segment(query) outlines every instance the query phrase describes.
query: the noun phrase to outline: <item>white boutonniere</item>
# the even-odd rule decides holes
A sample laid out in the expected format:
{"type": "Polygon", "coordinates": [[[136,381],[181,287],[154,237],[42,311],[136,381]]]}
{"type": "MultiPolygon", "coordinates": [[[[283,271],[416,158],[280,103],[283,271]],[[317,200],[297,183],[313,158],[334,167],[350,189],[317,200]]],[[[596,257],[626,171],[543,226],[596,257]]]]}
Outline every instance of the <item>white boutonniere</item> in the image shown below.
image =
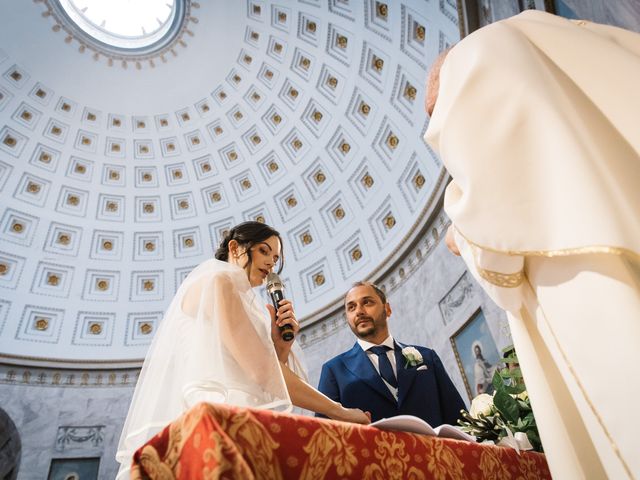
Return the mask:
{"type": "Polygon", "coordinates": [[[405,367],[406,368],[410,366],[413,367],[423,364],[423,358],[420,352],[414,347],[404,347],[401,352],[405,359],[406,360],[405,367]]]}

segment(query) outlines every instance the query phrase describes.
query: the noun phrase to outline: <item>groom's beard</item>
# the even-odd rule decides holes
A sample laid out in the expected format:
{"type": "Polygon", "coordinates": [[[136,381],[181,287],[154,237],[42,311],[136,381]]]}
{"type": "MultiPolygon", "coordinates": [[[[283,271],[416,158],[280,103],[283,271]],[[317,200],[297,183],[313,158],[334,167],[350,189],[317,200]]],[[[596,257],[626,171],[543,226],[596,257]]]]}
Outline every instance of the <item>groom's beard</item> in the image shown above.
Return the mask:
{"type": "Polygon", "coordinates": [[[376,335],[380,329],[386,327],[386,314],[383,312],[380,316],[376,317],[367,316],[363,315],[356,318],[352,330],[357,337],[366,340],[376,335]]]}

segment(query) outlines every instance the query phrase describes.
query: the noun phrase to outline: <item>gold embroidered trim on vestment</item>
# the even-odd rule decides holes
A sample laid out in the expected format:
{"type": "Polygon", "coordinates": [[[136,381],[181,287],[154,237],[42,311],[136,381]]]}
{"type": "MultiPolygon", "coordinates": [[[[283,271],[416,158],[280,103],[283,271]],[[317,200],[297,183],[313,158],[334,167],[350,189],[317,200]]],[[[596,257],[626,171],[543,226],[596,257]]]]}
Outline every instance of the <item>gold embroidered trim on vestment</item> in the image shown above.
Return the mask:
{"type": "Polygon", "coordinates": [[[608,254],[620,256],[627,256],[640,262],[640,254],[632,250],[622,247],[599,245],[594,245],[552,250],[505,250],[497,249],[480,245],[472,241],[460,231],[456,225],[452,224],[457,232],[471,245],[487,251],[509,255],[534,256],[552,257],[599,253],[600,254],[608,254]]]}
{"type": "Polygon", "coordinates": [[[505,288],[514,288],[519,286],[523,282],[524,276],[523,268],[517,272],[507,273],[499,272],[481,268],[477,260],[476,251],[478,247],[470,243],[470,247],[476,269],[481,278],[494,285],[505,288]]]}
{"type": "Polygon", "coordinates": [[[476,263],[476,268],[480,276],[485,280],[494,285],[505,288],[514,288],[519,286],[523,282],[524,276],[522,270],[514,273],[507,274],[479,268],[476,263]]]}

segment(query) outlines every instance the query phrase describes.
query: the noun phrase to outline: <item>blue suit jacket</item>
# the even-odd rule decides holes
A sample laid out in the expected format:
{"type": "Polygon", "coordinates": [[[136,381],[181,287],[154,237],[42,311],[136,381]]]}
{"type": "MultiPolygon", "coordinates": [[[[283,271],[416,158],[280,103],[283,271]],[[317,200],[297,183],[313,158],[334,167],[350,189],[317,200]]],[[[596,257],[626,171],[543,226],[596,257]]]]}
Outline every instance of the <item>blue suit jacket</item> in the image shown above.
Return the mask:
{"type": "Polygon", "coordinates": [[[423,356],[423,364],[414,367],[405,367],[406,361],[400,350],[408,345],[396,343],[395,351],[398,382],[398,398],[397,402],[367,356],[358,343],[350,350],[333,358],[323,365],[318,389],[332,399],[339,402],[345,407],[356,408],[371,412],[372,421],[403,414],[412,415],[422,418],[433,427],[446,423],[456,425],[460,414],[460,410],[465,408],[464,402],[446,372],[439,357],[433,350],[419,346],[414,346],[423,356]],[[418,370],[424,364],[428,368],[418,370]]]}

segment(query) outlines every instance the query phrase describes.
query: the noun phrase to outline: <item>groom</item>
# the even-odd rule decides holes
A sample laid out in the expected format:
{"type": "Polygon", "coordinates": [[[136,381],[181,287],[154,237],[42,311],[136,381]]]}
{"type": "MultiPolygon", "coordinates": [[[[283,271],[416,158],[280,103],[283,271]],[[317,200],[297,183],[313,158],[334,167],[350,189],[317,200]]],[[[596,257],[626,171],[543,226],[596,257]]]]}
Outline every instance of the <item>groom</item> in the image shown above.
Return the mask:
{"type": "Polygon", "coordinates": [[[333,358],[323,365],[318,390],[346,407],[356,407],[371,413],[372,421],[403,414],[420,417],[434,427],[446,423],[455,425],[460,417],[460,410],[465,408],[463,401],[446,372],[438,356],[433,350],[419,346],[410,346],[397,342],[389,333],[387,320],[391,313],[391,308],[384,293],[374,284],[367,282],[357,282],[348,292],[345,299],[346,317],[352,331],[358,338],[352,349],[333,358]]]}

